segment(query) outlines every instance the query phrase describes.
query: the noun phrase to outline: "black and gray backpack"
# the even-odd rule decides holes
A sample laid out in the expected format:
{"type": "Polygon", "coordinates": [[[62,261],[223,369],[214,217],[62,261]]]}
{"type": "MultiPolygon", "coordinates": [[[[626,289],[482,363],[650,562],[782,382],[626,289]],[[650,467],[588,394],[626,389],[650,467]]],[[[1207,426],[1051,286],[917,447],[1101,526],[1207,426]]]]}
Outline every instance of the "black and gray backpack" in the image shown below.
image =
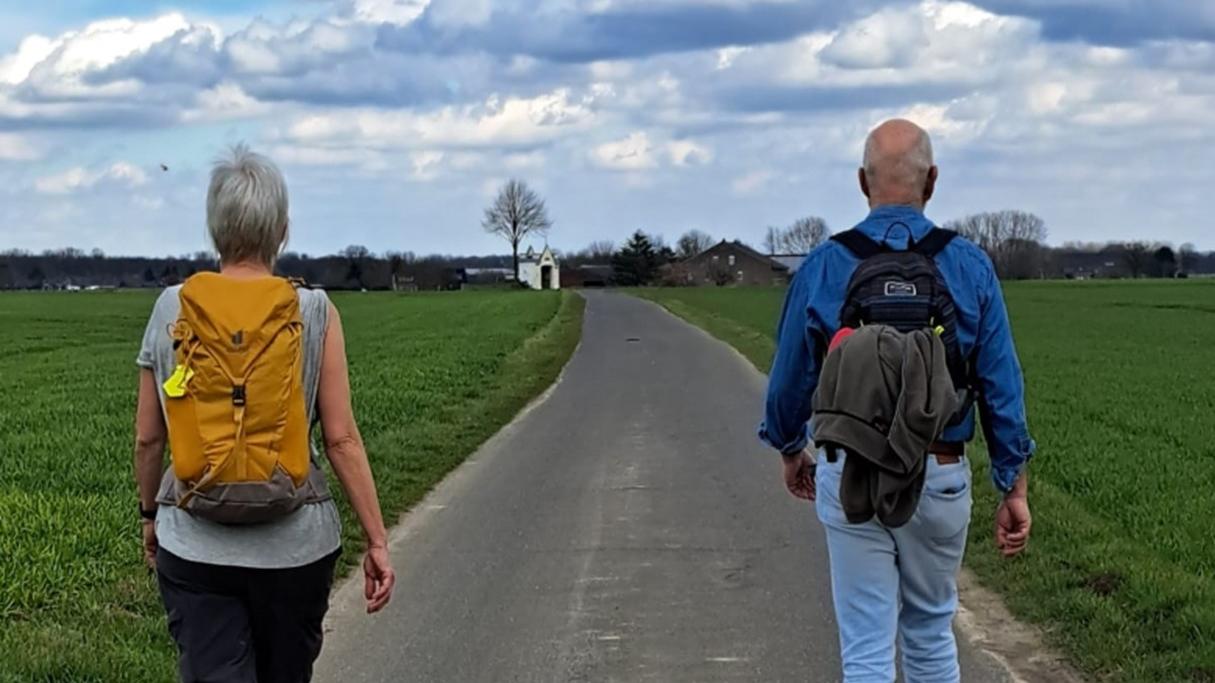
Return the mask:
{"type": "Polygon", "coordinates": [[[957,236],[956,232],[935,227],[917,242],[909,236],[907,250],[897,250],[884,243],[878,243],[855,228],[831,237],[861,260],[850,279],[840,316],[841,326],[855,328],[865,324],[887,325],[905,333],[920,329],[934,329],[944,343],[950,375],[961,399],[960,407],[948,426],[958,425],[969,413],[975,398],[972,363],[962,355],[957,336],[955,304],[934,259],[957,236]]]}

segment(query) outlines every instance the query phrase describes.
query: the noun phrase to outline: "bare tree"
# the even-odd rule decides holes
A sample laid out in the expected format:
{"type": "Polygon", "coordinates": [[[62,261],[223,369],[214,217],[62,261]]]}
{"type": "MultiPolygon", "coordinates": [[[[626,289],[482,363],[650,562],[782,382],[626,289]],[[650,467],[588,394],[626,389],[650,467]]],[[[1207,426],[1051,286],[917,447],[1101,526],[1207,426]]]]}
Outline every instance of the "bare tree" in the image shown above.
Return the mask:
{"type": "Polygon", "coordinates": [[[797,254],[806,254],[825,241],[830,233],[826,223],[822,218],[815,216],[808,216],[796,220],[784,233],[783,252],[797,254]]]}
{"type": "Polygon", "coordinates": [[[792,225],[784,229],[768,226],[762,245],[769,255],[782,254],[806,254],[825,241],[829,235],[829,230],[826,223],[822,218],[813,216],[797,219],[792,225]]]}
{"type": "Polygon", "coordinates": [[[371,252],[367,247],[360,245],[349,245],[343,249],[340,253],[348,262],[345,281],[352,281],[356,282],[359,289],[367,289],[365,274],[364,262],[371,256],[371,252]]]}
{"type": "Polygon", "coordinates": [[[681,236],[677,242],[676,249],[676,253],[680,259],[686,259],[697,255],[710,248],[713,244],[713,238],[705,232],[699,230],[693,229],[681,236]]]}
{"type": "Polygon", "coordinates": [[[781,250],[782,240],[782,231],[778,228],[774,226],[767,226],[763,244],[765,250],[768,255],[775,255],[781,250]]]}
{"type": "Polygon", "coordinates": [[[585,253],[589,262],[597,264],[606,264],[610,262],[612,256],[616,250],[615,243],[607,240],[594,241],[586,248],[585,253]]]}
{"type": "Polygon", "coordinates": [[[1178,253],[1178,264],[1182,272],[1188,274],[1192,272],[1200,260],[1200,256],[1194,244],[1190,243],[1185,243],[1180,246],[1178,253]]]}
{"type": "Polygon", "coordinates": [[[513,269],[517,282],[519,274],[519,262],[518,253],[520,244],[529,234],[545,234],[551,226],[544,201],[521,180],[511,179],[500,190],[493,203],[485,209],[482,225],[487,232],[497,235],[508,241],[512,249],[513,269]]]}
{"type": "Polygon", "coordinates": [[[1150,245],[1145,242],[1132,242],[1121,245],[1123,253],[1123,260],[1132,278],[1138,278],[1147,273],[1152,256],[1152,250],[1150,245]]]}
{"type": "Polygon", "coordinates": [[[1044,244],[1047,234],[1044,221],[1034,214],[1021,211],[1008,210],[971,215],[948,223],[944,227],[954,230],[979,246],[988,254],[996,268],[998,275],[1003,278],[1022,279],[1041,276],[1045,269],[1047,250],[1044,244]]]}

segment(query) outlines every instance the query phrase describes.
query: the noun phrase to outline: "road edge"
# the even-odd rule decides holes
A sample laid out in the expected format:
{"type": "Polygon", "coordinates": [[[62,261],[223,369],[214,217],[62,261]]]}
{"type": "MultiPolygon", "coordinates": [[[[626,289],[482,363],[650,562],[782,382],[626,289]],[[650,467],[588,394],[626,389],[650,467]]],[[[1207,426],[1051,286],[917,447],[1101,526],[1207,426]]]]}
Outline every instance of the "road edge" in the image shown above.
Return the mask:
{"type": "MultiPolygon", "coordinates": [[[[570,365],[583,346],[582,332],[589,300],[579,292],[571,290],[571,295],[584,299],[578,321],[579,338],[552,382],[529,401],[506,423],[431,487],[423,497],[401,512],[388,528],[388,547],[390,555],[432,516],[444,509],[434,501],[449,497],[451,489],[458,488],[471,471],[492,451],[492,446],[519,428],[520,423],[537,408],[547,402],[565,378],[570,365]]],[[[330,606],[323,620],[323,632],[327,635],[335,631],[335,623],[362,606],[362,578],[353,567],[346,575],[336,577],[329,598],[330,606]]],[[[550,324],[554,324],[560,314],[560,305],[554,318],[525,342],[529,342],[545,332],[550,324]]],[[[364,552],[360,552],[358,561],[361,563],[364,552]]]]}

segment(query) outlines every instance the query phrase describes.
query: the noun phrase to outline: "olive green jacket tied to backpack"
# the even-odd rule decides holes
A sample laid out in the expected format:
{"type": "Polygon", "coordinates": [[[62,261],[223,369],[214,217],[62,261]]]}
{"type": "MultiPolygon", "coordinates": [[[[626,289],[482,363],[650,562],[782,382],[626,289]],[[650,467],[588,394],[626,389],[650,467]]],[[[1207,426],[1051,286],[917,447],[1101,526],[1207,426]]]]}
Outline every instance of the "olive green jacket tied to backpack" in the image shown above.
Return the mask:
{"type": "Polygon", "coordinates": [[[827,355],[812,403],[812,427],[815,444],[822,448],[846,451],[839,496],[849,523],[864,523],[875,516],[887,527],[900,527],[910,519],[918,505],[925,477],[925,465],[930,445],[938,438],[958,408],[959,399],[947,365],[945,346],[938,335],[927,329],[903,333],[884,325],[864,325],[827,355]]]}

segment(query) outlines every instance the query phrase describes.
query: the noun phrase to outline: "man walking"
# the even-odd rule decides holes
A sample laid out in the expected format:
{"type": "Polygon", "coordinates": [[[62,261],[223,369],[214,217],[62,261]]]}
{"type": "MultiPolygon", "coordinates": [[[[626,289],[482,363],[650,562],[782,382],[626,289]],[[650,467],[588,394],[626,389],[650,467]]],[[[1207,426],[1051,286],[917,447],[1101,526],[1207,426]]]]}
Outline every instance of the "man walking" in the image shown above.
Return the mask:
{"type": "Polygon", "coordinates": [[[872,211],[855,229],[834,237],[809,255],[790,285],[781,319],[760,437],[783,454],[785,485],[794,496],[813,501],[826,532],[845,683],[893,682],[896,640],[902,651],[904,676],[909,683],[960,681],[957,650],[951,626],[957,606],[956,577],[964,552],[971,507],[970,472],[964,445],[975,436],[974,403],[979,407],[992,466],[992,481],[1004,497],[996,512],[996,543],[1006,557],[1024,550],[1031,530],[1025,466],[1035,449],[1026,425],[1023,380],[999,283],[989,257],[974,244],[934,227],[922,211],[932,196],[938,175],[928,134],[910,121],[894,120],[880,125],[868,138],[858,180],[872,211]],[[907,415],[912,395],[924,406],[957,408],[956,415],[907,415]],[[879,390],[857,394],[867,380],[857,374],[888,372],[888,359],[908,367],[869,383],[879,390]],[[824,447],[815,461],[806,450],[812,439],[824,447]],[[890,393],[891,381],[920,384],[890,393]],[[902,273],[901,279],[865,280],[888,272],[902,273]],[[916,315],[922,304],[925,320],[907,325],[916,315]],[[889,404],[858,407],[857,400],[889,404]]]}

